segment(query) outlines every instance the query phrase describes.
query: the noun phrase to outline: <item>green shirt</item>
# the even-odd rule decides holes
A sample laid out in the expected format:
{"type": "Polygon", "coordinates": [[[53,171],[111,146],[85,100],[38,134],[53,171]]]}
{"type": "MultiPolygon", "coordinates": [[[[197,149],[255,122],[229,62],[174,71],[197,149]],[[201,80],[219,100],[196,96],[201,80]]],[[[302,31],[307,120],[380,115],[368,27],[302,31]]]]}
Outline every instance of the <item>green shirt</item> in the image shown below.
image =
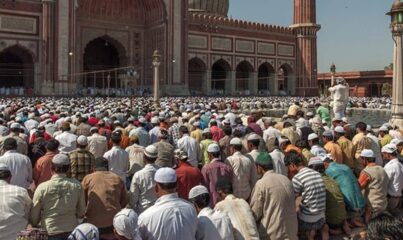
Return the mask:
{"type": "Polygon", "coordinates": [[[345,220],[347,216],[345,208],[345,205],[342,193],[336,181],[332,179],[332,178],[322,174],[322,178],[325,184],[326,192],[326,222],[329,224],[334,225],[338,225],[342,224],[345,220]]]}
{"type": "Polygon", "coordinates": [[[46,230],[50,236],[62,233],[72,232],[78,224],[78,218],[83,218],[86,209],[84,192],[79,181],[69,178],[62,174],[59,175],[53,175],[51,179],[39,185],[35,192],[33,199],[33,207],[31,211],[30,222],[35,227],[40,223],[40,227],[46,230]]]}
{"type": "Polygon", "coordinates": [[[321,119],[327,121],[325,122],[329,123],[331,122],[331,118],[329,109],[323,106],[321,106],[317,108],[316,113],[316,114],[320,116],[321,119]]]}
{"type": "Polygon", "coordinates": [[[209,139],[204,139],[206,140],[202,140],[200,144],[202,153],[202,164],[203,166],[208,163],[209,163],[208,153],[207,150],[209,145],[217,142],[213,141],[215,140],[209,139]]]}

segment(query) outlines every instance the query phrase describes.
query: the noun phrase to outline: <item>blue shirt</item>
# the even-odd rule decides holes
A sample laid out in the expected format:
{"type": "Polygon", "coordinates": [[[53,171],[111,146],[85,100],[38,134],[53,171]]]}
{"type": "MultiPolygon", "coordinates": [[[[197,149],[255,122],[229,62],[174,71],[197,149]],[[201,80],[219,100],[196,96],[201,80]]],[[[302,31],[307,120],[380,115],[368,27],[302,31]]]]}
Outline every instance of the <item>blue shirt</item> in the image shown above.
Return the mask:
{"type": "Polygon", "coordinates": [[[349,210],[357,210],[361,209],[365,207],[365,201],[360,189],[357,179],[354,175],[351,169],[346,165],[332,162],[326,170],[325,173],[328,176],[334,179],[338,184],[341,190],[346,204],[349,210]]]}

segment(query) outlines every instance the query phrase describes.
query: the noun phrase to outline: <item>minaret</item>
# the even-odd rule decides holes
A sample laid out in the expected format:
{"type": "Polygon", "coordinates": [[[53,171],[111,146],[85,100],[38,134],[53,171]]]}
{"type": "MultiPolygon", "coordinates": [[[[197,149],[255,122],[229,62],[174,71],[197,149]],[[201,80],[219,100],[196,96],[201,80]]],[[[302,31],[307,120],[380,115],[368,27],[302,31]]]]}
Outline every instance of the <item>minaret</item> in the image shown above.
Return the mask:
{"type": "Polygon", "coordinates": [[[294,0],[294,18],[292,28],[294,29],[297,38],[296,43],[296,61],[297,61],[295,73],[296,77],[296,95],[301,96],[318,96],[319,94],[317,76],[317,33],[320,29],[320,25],[316,24],[316,0],[294,0]]]}

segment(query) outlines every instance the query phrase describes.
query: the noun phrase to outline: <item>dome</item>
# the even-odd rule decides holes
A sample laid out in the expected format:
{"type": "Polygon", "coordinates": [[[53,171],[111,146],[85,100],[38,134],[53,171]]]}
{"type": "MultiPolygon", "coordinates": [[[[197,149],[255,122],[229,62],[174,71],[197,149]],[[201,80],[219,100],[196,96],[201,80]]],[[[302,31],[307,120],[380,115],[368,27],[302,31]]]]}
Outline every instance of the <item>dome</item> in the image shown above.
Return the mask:
{"type": "Polygon", "coordinates": [[[228,13],[229,7],[229,0],[188,0],[189,2],[189,11],[205,13],[213,15],[225,16],[226,17],[228,13]]]}

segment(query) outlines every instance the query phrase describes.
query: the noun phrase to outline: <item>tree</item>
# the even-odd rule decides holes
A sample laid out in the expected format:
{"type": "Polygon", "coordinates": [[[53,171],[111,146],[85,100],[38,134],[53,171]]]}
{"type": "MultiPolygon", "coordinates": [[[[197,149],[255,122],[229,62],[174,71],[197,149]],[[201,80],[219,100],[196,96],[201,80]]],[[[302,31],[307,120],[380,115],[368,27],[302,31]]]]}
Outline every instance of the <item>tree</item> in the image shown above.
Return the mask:
{"type": "Polygon", "coordinates": [[[391,63],[387,66],[385,66],[384,70],[393,70],[393,63],[391,63]]]}

